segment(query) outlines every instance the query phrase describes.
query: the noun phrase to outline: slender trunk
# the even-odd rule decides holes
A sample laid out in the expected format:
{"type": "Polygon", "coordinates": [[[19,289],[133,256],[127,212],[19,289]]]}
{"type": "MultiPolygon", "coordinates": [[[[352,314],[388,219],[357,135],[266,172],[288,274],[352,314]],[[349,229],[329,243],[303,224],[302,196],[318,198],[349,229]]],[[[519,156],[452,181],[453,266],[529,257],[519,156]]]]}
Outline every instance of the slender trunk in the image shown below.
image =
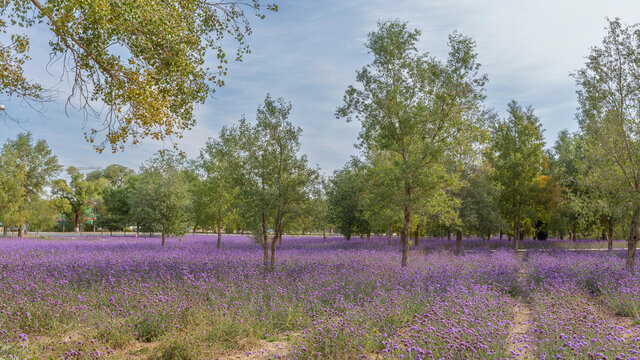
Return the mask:
{"type": "Polygon", "coordinates": [[[515,217],[514,220],[513,234],[514,244],[514,250],[517,251],[518,251],[519,246],[520,234],[519,217],[515,217]]]}
{"type": "Polygon", "coordinates": [[[451,240],[451,232],[447,231],[447,240],[451,240]]]}
{"type": "MultiPolygon", "coordinates": [[[[266,224],[266,220],[264,212],[262,214],[262,221],[263,243],[263,264],[266,269],[268,267],[269,257],[268,237],[267,232],[266,224]]],[[[242,231],[243,231],[244,234],[244,228],[242,231]]]]}
{"type": "Polygon", "coordinates": [[[576,231],[576,227],[575,224],[572,228],[572,232],[571,239],[572,242],[575,242],[577,237],[576,235],[577,229],[576,231]]]}
{"type": "Polygon", "coordinates": [[[499,240],[502,241],[503,239],[503,234],[504,236],[502,228],[499,233],[499,240]]]}
{"type": "Polygon", "coordinates": [[[165,245],[165,237],[166,231],[164,223],[162,226],[162,239],[161,246],[164,247],[165,245]]]}
{"type": "Polygon", "coordinates": [[[79,226],[80,220],[80,216],[79,209],[74,212],[74,232],[78,233],[79,232],[80,232],[79,226]]]}
{"type": "Polygon", "coordinates": [[[404,215],[404,219],[403,230],[401,234],[402,242],[402,255],[401,266],[406,268],[408,261],[409,241],[410,231],[409,224],[410,226],[411,212],[410,204],[411,192],[412,188],[405,180],[405,196],[404,215]]]}
{"type": "Polygon", "coordinates": [[[197,223],[196,225],[194,225],[192,232],[193,235],[195,235],[197,227],[197,223]]]}
{"type": "Polygon", "coordinates": [[[626,265],[627,269],[633,271],[635,261],[637,244],[638,242],[638,230],[640,218],[640,206],[636,206],[633,213],[628,241],[628,247],[626,265]]]}
{"type": "Polygon", "coordinates": [[[270,264],[270,268],[273,269],[275,268],[276,254],[276,242],[280,239],[281,242],[280,235],[282,230],[282,226],[280,216],[280,211],[278,211],[276,216],[276,220],[274,228],[274,234],[271,241],[271,251],[270,264]]]}
{"type": "Polygon", "coordinates": [[[17,235],[20,239],[22,236],[23,229],[22,225],[19,225],[18,228],[18,235],[17,235]]]}
{"type": "Polygon", "coordinates": [[[456,254],[460,255],[461,253],[462,255],[462,232],[459,228],[457,231],[456,229],[456,254]]]}
{"type": "Polygon", "coordinates": [[[8,235],[8,230],[7,226],[3,224],[3,237],[7,237],[8,235]]]}
{"type": "Polygon", "coordinates": [[[323,228],[323,240],[326,240],[326,229],[323,228]]]}
{"type": "Polygon", "coordinates": [[[414,246],[417,247],[419,246],[419,235],[420,225],[419,223],[416,227],[414,235],[414,246]]]}
{"type": "Polygon", "coordinates": [[[393,226],[391,222],[390,222],[388,226],[388,246],[392,246],[393,227],[393,226]]]}
{"type": "Polygon", "coordinates": [[[136,236],[139,236],[139,222],[136,222],[136,236]]]}

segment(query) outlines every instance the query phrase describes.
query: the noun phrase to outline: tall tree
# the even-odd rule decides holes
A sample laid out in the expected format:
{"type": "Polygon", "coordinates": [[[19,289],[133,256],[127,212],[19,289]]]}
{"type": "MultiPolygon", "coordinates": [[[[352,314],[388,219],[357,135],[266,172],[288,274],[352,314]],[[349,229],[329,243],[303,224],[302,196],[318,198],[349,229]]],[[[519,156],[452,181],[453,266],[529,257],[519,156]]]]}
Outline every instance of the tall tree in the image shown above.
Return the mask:
{"type": "Polygon", "coordinates": [[[161,244],[164,248],[166,235],[183,235],[186,230],[186,211],[189,201],[188,185],[181,164],[181,157],[170,151],[160,151],[140,168],[140,174],[131,193],[130,202],[132,217],[152,229],[159,229],[161,233],[161,244]]]}
{"type": "Polygon", "coordinates": [[[26,216],[23,213],[26,209],[24,205],[26,202],[25,188],[24,183],[26,180],[26,174],[25,167],[18,162],[18,154],[7,147],[3,147],[0,159],[0,220],[3,226],[3,235],[7,237],[7,230],[9,226],[19,226],[26,216]]]}
{"type": "Polygon", "coordinates": [[[578,88],[578,99],[580,107],[579,118],[580,126],[588,141],[588,149],[595,159],[614,166],[619,171],[613,172],[609,175],[618,177],[623,185],[616,190],[625,196],[633,214],[631,218],[627,242],[628,246],[626,266],[632,270],[635,262],[640,220],[640,83],[638,76],[640,69],[640,25],[623,25],[618,18],[608,21],[607,33],[604,38],[601,46],[593,47],[584,67],[573,74],[578,88]]]}
{"type": "Polygon", "coordinates": [[[455,33],[449,36],[449,56],[445,63],[418,52],[416,45],[421,31],[408,31],[406,22],[394,21],[379,22],[377,31],[371,32],[365,45],[374,58],[373,62],[357,72],[357,81],[361,83],[361,88],[349,87],[344,95],[344,105],[337,109],[336,116],[359,120],[362,126],[360,134],[361,146],[364,150],[386,152],[392,157],[393,167],[398,169],[404,194],[401,205],[404,213],[403,225],[401,233],[403,248],[401,264],[406,267],[408,259],[408,240],[412,211],[416,201],[422,197],[419,193],[439,189],[442,185],[430,181],[438,178],[429,176],[435,168],[450,160],[455,152],[472,150],[475,137],[483,123],[482,103],[485,97],[483,88],[487,80],[486,75],[479,74],[480,65],[476,62],[475,43],[471,38],[455,33]]]}
{"type": "Polygon", "coordinates": [[[513,231],[514,249],[518,250],[523,228],[523,222],[528,219],[527,212],[532,210],[539,190],[538,177],[541,173],[544,159],[544,142],[541,125],[538,118],[530,107],[524,109],[513,100],[508,106],[508,115],[505,120],[497,121],[493,124],[491,145],[487,154],[488,160],[494,170],[494,179],[499,185],[499,204],[505,220],[511,223],[513,231]]]}
{"type": "Polygon", "coordinates": [[[84,175],[74,167],[69,167],[67,171],[70,181],[62,179],[55,180],[52,186],[52,194],[57,197],[66,200],[70,207],[70,214],[74,222],[74,231],[79,232],[81,223],[84,219],[83,217],[86,210],[91,208],[99,195],[101,189],[106,187],[106,179],[101,179],[94,181],[87,181],[84,175]]]}
{"type": "Polygon", "coordinates": [[[52,152],[45,140],[38,140],[34,145],[31,133],[19,133],[15,140],[9,139],[4,145],[2,150],[3,154],[11,154],[16,157],[14,166],[24,172],[24,181],[19,182],[22,188],[20,192],[24,196],[16,196],[11,200],[17,203],[17,211],[13,213],[15,224],[18,228],[18,236],[22,236],[22,230],[30,211],[29,203],[41,197],[43,191],[46,185],[48,185],[52,177],[56,175],[61,169],[57,157],[52,152]]]}
{"type": "Polygon", "coordinates": [[[285,222],[307,201],[313,184],[317,181],[318,172],[308,166],[306,155],[300,155],[300,142],[301,128],[294,126],[288,119],[292,106],[281,98],[274,100],[268,93],[263,104],[258,107],[255,124],[248,123],[243,117],[237,126],[222,131],[220,137],[222,142],[228,142],[236,145],[233,158],[238,162],[234,167],[239,196],[242,201],[241,207],[255,241],[263,245],[264,262],[265,266],[275,266],[276,256],[276,241],[281,238],[285,222]],[[273,234],[270,243],[268,237],[269,226],[272,226],[273,234]]]}
{"type": "Polygon", "coordinates": [[[234,59],[239,62],[249,52],[247,37],[252,31],[245,9],[263,18],[265,11],[277,11],[277,5],[262,4],[260,0],[215,2],[182,0],[172,2],[147,0],[124,1],[108,0],[92,1],[89,7],[84,1],[70,0],[57,1],[19,0],[0,1],[0,30],[11,43],[0,43],[0,68],[4,69],[0,83],[0,93],[28,100],[42,100],[44,91],[41,86],[25,77],[23,66],[29,55],[29,38],[22,29],[26,27],[41,26],[51,31],[51,60],[61,60],[64,75],[68,75],[72,85],[70,100],[75,98],[87,117],[94,117],[103,121],[84,134],[98,152],[108,147],[113,151],[123,150],[126,142],[137,144],[142,138],[162,139],[173,136],[181,136],[182,131],[192,128],[195,122],[194,103],[202,103],[219,87],[224,85],[223,77],[227,74],[229,61],[226,52],[229,37],[238,44],[234,59]],[[106,111],[98,111],[94,102],[103,102],[106,111]],[[95,142],[97,133],[104,133],[104,140],[95,142]]]}

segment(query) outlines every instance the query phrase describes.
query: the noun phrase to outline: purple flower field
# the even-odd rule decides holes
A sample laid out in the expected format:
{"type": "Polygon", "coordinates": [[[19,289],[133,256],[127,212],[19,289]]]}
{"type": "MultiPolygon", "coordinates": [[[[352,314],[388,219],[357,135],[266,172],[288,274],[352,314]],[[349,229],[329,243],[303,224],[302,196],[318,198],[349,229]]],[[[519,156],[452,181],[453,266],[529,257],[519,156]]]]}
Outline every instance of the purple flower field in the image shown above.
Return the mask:
{"type": "Polygon", "coordinates": [[[412,250],[408,268],[401,268],[399,246],[387,247],[385,238],[344,240],[340,238],[285,237],[279,250],[276,270],[264,271],[261,248],[246,237],[224,237],[222,250],[215,249],[215,236],[189,235],[181,242],[171,238],[163,249],[158,238],[82,238],[51,240],[0,239],[0,359],[109,359],[362,359],[640,359],[640,277],[623,269],[622,253],[611,255],[605,252],[574,252],[551,248],[566,247],[567,241],[525,242],[526,247],[543,247],[516,255],[505,241],[464,240],[467,253],[456,257],[451,251],[454,240],[422,240],[420,247],[412,250]]]}

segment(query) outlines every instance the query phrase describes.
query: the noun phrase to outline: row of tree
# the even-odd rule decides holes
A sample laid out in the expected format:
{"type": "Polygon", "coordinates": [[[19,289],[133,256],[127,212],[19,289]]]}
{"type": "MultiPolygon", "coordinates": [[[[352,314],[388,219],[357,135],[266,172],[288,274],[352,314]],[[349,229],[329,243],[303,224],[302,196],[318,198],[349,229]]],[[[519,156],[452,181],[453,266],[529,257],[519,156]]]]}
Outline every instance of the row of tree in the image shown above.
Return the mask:
{"type": "Polygon", "coordinates": [[[449,38],[449,57],[443,61],[417,50],[419,30],[409,30],[403,21],[383,21],[365,43],[375,60],[356,73],[359,85],[349,87],[335,115],[362,123],[358,147],[363,151],[325,181],[300,152],[301,129],[288,120],[292,104],[268,96],[258,109],[255,123],[242,118],[235,126],[222,128],[219,138],[208,140],[197,159],[189,161],[169,151],[162,151],[143,165],[137,173],[118,165],[84,175],[74,168],[67,169],[69,178],[50,181],[61,169],[43,140],[34,145],[28,133],[4,144],[0,166],[0,219],[6,224],[19,227],[19,236],[25,223],[34,230],[60,212],[73,220],[77,232],[86,209],[92,208],[98,227],[115,231],[133,225],[141,231],[160,231],[163,245],[166,234],[183,234],[188,227],[217,230],[219,248],[222,231],[247,230],[263,248],[265,265],[274,265],[277,246],[285,232],[325,231],[333,226],[345,236],[388,233],[390,244],[394,233],[400,233],[403,267],[407,264],[412,233],[415,245],[426,234],[455,237],[459,246],[463,235],[509,237],[517,249],[522,238],[595,236],[609,239],[610,250],[614,236],[624,233],[628,240],[627,266],[633,267],[640,215],[640,84],[635,75],[640,73],[640,40],[636,26],[623,26],[618,19],[610,21],[603,46],[593,48],[584,68],[574,74],[578,88],[580,130],[573,134],[562,131],[552,149],[545,149],[541,124],[533,109],[511,102],[503,119],[484,105],[487,75],[481,73],[473,39],[454,32],[449,38]],[[51,187],[45,201],[46,185],[51,187]]]}
{"type": "Polygon", "coordinates": [[[449,57],[443,61],[417,50],[418,30],[409,30],[406,23],[399,21],[380,21],[377,30],[369,34],[366,46],[375,59],[357,73],[358,86],[349,87],[335,115],[361,122],[360,142],[361,156],[352,160],[329,180],[328,197],[329,219],[344,235],[388,232],[390,241],[394,231],[400,232],[403,251],[402,264],[406,266],[411,233],[415,235],[415,244],[424,233],[455,235],[459,245],[463,233],[484,237],[508,235],[516,249],[524,235],[544,240],[550,234],[560,237],[595,236],[609,239],[609,250],[617,233],[628,239],[627,267],[634,267],[640,219],[640,80],[640,29],[638,25],[626,26],[616,19],[608,21],[607,33],[601,47],[593,47],[584,67],[573,74],[578,88],[580,130],[575,133],[561,132],[552,149],[546,149],[540,122],[531,107],[522,107],[514,101],[508,104],[506,117],[500,118],[484,105],[487,76],[480,73],[473,39],[456,33],[449,36],[449,57]]]}

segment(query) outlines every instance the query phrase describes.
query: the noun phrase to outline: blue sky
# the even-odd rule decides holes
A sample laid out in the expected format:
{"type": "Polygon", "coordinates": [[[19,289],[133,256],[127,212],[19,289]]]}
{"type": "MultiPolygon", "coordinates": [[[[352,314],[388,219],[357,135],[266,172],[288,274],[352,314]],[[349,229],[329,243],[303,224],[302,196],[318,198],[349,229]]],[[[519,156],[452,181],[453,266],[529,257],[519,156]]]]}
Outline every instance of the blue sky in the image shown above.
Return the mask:
{"type": "MultiPolygon", "coordinates": [[[[447,57],[447,35],[455,30],[475,38],[482,70],[489,75],[486,104],[502,116],[509,101],[513,99],[524,105],[532,105],[543,123],[547,143],[553,143],[558,131],[565,128],[575,130],[576,95],[574,83],[569,74],[582,66],[591,46],[598,45],[604,35],[605,17],[621,17],[624,23],[640,23],[640,1],[600,1],[570,0],[558,1],[482,0],[377,1],[373,0],[290,0],[277,2],[281,11],[261,20],[251,17],[254,33],[249,41],[253,52],[241,62],[232,64],[224,88],[219,89],[213,98],[197,108],[197,124],[178,144],[190,156],[195,157],[208,137],[215,137],[222,126],[231,125],[245,113],[250,120],[267,92],[291,101],[294,106],[290,120],[303,128],[303,152],[327,174],[340,167],[357,151],[353,145],[357,140],[359,125],[335,118],[334,111],[341,103],[344,90],[355,81],[355,71],[372,60],[363,45],[368,32],[374,30],[378,19],[396,18],[408,21],[410,27],[422,29],[419,49],[440,58],[447,57]]],[[[69,87],[53,66],[47,74],[43,67],[49,54],[47,29],[33,30],[32,54],[35,60],[27,66],[27,75],[60,92],[58,103],[49,105],[43,116],[26,107],[14,99],[0,99],[12,116],[26,122],[19,126],[9,121],[0,122],[0,141],[24,131],[31,131],[36,138],[45,138],[64,165],[103,167],[114,162],[135,168],[159,149],[172,146],[147,140],[141,146],[131,147],[118,154],[95,154],[83,138],[83,117],[71,109],[65,114],[65,103],[69,87]]]]}

